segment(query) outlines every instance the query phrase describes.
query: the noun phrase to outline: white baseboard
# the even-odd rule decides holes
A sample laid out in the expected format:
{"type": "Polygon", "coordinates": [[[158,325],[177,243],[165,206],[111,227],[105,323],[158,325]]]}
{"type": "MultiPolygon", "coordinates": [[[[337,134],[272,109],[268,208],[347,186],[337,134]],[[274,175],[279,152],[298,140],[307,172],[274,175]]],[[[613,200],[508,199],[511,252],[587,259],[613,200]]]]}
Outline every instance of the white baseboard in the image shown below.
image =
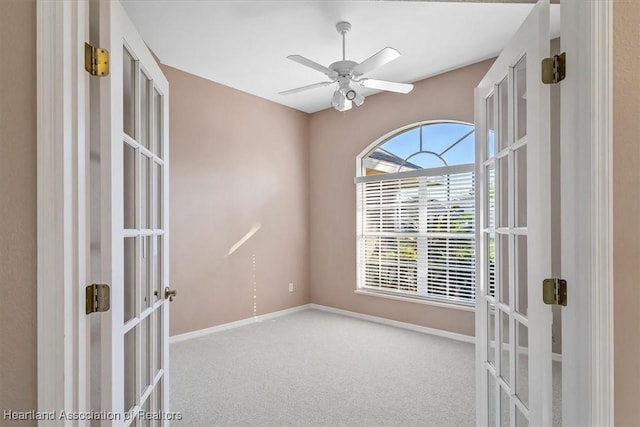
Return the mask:
{"type": "MultiPolygon", "coordinates": [[[[368,315],[341,309],[311,303],[307,304],[308,308],[329,312],[355,318],[392,326],[451,339],[464,342],[475,344],[475,336],[471,336],[417,325],[388,319],[380,317],[368,315]]],[[[562,362],[562,354],[552,353],[552,360],[556,362],[562,362]]]]}
{"type": "Polygon", "coordinates": [[[194,331],[172,336],[168,339],[170,344],[184,341],[235,328],[301,311],[307,309],[314,309],[318,310],[360,319],[410,330],[438,336],[469,343],[475,343],[475,337],[426,327],[417,325],[364,314],[354,312],[311,303],[279,311],[253,317],[194,331]]]}
{"type": "Polygon", "coordinates": [[[304,304],[304,305],[252,317],[203,329],[176,335],[169,337],[169,343],[171,344],[188,340],[231,329],[238,327],[279,317],[296,312],[304,310],[309,308],[309,304],[304,304]]]}
{"type": "Polygon", "coordinates": [[[313,304],[308,304],[308,308],[329,312],[382,324],[410,330],[423,333],[442,337],[464,342],[475,344],[475,337],[467,335],[450,332],[403,322],[388,319],[335,308],[311,303],[313,304]]]}
{"type": "MultiPolygon", "coordinates": [[[[171,344],[196,338],[246,325],[271,319],[308,309],[314,309],[318,310],[360,319],[391,326],[446,338],[468,343],[475,344],[475,337],[417,325],[384,318],[316,304],[311,303],[275,312],[265,314],[241,320],[194,331],[169,337],[169,343],[171,344]]],[[[552,353],[552,360],[562,362],[562,354],[552,353]]]]}

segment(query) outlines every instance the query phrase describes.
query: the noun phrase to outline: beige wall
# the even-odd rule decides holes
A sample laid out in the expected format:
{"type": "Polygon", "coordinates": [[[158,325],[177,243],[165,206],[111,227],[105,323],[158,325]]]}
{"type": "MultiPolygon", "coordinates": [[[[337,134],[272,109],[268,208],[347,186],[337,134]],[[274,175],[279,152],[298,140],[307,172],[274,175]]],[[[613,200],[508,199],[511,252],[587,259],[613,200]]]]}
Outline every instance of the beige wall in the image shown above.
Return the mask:
{"type": "MultiPolygon", "coordinates": [[[[24,410],[34,409],[36,404],[36,188],[36,23],[35,0],[2,0],[0,4],[0,91],[0,417],[3,409],[24,410]]],[[[1,425],[25,425],[21,422],[11,423],[0,418],[1,425]]]]}
{"type": "Polygon", "coordinates": [[[179,293],[171,308],[171,335],[178,334],[251,317],[254,313],[259,315],[304,304],[309,301],[308,270],[308,115],[303,113],[169,67],[162,66],[170,85],[170,168],[171,284],[179,293]],[[230,255],[230,250],[248,233],[257,229],[254,235],[230,255]],[[291,281],[298,288],[290,294],[288,285],[291,281]]]}
{"type": "Polygon", "coordinates": [[[368,97],[363,106],[344,113],[329,109],[312,115],[310,123],[310,159],[311,301],[315,303],[474,336],[474,313],[470,312],[355,294],[356,282],[356,191],[354,183],[356,156],[379,137],[404,125],[426,120],[458,120],[472,123],[474,119],[473,100],[474,89],[493,61],[489,60],[418,82],[410,95],[384,93],[368,97]]]}
{"type": "Polygon", "coordinates": [[[614,276],[615,340],[614,354],[615,370],[615,425],[620,426],[640,425],[640,244],[640,223],[637,216],[640,211],[640,24],[640,2],[636,0],[615,0],[613,10],[614,28],[613,51],[614,64],[613,123],[613,169],[614,209],[613,213],[614,235],[614,276]]]}

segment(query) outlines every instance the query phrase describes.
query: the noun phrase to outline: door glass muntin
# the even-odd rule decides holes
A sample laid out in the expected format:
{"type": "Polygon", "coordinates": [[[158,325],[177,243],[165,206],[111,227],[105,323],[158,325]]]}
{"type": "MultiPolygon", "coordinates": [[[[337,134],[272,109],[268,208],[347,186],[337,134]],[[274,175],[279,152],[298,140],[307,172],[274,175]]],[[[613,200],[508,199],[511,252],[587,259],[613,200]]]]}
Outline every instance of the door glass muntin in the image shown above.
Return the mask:
{"type": "MultiPolygon", "coordinates": [[[[164,222],[165,162],[160,156],[165,152],[164,116],[166,98],[147,70],[143,67],[134,50],[125,44],[123,56],[125,60],[123,71],[123,132],[124,150],[123,201],[125,257],[124,264],[129,279],[125,278],[125,314],[122,340],[124,345],[124,364],[125,368],[123,386],[125,410],[162,411],[165,400],[162,390],[164,371],[164,334],[164,270],[166,251],[163,250],[165,238],[164,222]]],[[[144,426],[145,418],[140,418],[137,423],[144,426]]]]}
{"type": "Polygon", "coordinates": [[[526,248],[527,239],[526,214],[527,181],[526,175],[526,131],[522,132],[522,126],[526,126],[526,119],[521,118],[526,112],[526,86],[515,80],[527,74],[523,63],[524,53],[509,70],[507,75],[498,81],[484,103],[487,130],[483,168],[486,180],[484,198],[486,218],[483,231],[487,248],[485,269],[488,273],[488,288],[484,296],[488,303],[487,309],[494,310],[488,319],[487,363],[495,368],[487,371],[489,376],[496,375],[491,381],[499,383],[499,396],[496,403],[500,408],[492,414],[501,417],[503,422],[511,418],[520,425],[526,425],[528,412],[526,408],[528,395],[522,388],[528,383],[528,374],[517,370],[529,368],[519,351],[527,334],[526,317],[527,313],[526,248]],[[496,141],[491,147],[489,139],[492,129],[497,129],[496,141]],[[496,339],[499,344],[499,352],[495,347],[496,339]],[[497,298],[496,305],[490,302],[497,298]],[[495,223],[491,216],[495,212],[495,223]]]}

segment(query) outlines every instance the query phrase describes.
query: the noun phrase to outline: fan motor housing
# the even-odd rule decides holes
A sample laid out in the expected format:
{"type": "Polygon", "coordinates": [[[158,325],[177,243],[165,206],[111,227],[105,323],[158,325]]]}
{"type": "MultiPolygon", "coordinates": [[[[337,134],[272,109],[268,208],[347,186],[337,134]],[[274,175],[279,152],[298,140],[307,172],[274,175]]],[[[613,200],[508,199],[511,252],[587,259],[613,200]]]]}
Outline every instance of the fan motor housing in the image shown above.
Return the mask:
{"type": "Polygon", "coordinates": [[[343,60],[332,63],[329,67],[330,69],[336,72],[341,76],[350,76],[352,71],[358,64],[358,63],[348,60],[343,60]]]}

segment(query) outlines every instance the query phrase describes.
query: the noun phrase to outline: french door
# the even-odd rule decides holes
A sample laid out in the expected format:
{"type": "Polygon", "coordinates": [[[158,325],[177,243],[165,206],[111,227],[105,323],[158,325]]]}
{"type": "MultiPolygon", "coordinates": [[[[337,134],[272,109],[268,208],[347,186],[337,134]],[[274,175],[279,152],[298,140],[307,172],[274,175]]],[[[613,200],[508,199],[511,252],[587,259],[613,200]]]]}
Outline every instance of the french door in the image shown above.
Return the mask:
{"type": "Polygon", "coordinates": [[[549,0],[540,0],[477,87],[475,94],[477,200],[479,208],[478,223],[478,253],[476,326],[477,425],[502,426],[552,426],[552,364],[551,307],[542,302],[542,281],[551,276],[550,143],[550,88],[543,84],[540,77],[542,58],[549,56],[549,0]]]}
{"type": "Polygon", "coordinates": [[[101,315],[100,322],[92,325],[91,340],[91,407],[114,415],[102,425],[133,426],[165,426],[172,417],[169,411],[169,364],[168,341],[169,312],[168,265],[169,248],[168,221],[168,82],[118,1],[91,2],[91,34],[98,34],[98,45],[110,52],[110,75],[92,81],[92,96],[97,95],[98,102],[92,101],[91,123],[99,123],[99,146],[92,146],[92,191],[100,192],[99,207],[92,207],[92,225],[99,228],[97,250],[92,243],[92,259],[102,267],[101,281],[111,284],[111,309],[101,315]],[[99,261],[94,257],[99,251],[99,261]]]}

